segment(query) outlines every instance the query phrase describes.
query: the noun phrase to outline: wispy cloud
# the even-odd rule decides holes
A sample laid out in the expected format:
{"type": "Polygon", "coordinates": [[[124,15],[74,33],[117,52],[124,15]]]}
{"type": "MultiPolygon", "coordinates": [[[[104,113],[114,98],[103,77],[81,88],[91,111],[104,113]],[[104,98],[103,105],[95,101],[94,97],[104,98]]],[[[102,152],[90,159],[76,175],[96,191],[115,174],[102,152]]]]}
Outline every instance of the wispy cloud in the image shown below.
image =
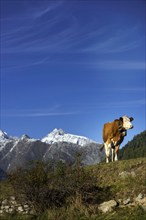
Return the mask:
{"type": "Polygon", "coordinates": [[[132,107],[130,108],[135,107],[139,107],[145,105],[146,105],[146,100],[144,99],[140,99],[136,100],[132,100],[128,101],[129,100],[123,101],[118,101],[106,103],[101,103],[100,108],[123,108],[128,107],[126,108],[132,107]]]}
{"type": "Polygon", "coordinates": [[[122,108],[120,109],[127,108],[137,108],[142,107],[146,105],[146,100],[143,98],[144,99],[127,100],[124,101],[114,100],[115,101],[109,100],[105,102],[100,100],[99,99],[98,103],[93,102],[83,103],[74,104],[73,106],[77,108],[82,109],[82,114],[85,113],[90,112],[90,113],[94,111],[97,111],[99,109],[114,109],[118,108],[116,109],[122,108]]]}
{"type": "Polygon", "coordinates": [[[144,87],[131,87],[127,88],[123,87],[125,88],[117,88],[117,90],[121,91],[125,91],[128,92],[126,91],[133,92],[145,92],[146,90],[146,88],[144,87]]]}
{"type": "Polygon", "coordinates": [[[144,70],[146,69],[146,65],[144,61],[138,61],[134,60],[132,61],[118,60],[120,61],[116,60],[107,60],[105,61],[97,62],[97,64],[96,64],[98,68],[105,69],[105,70],[109,69],[118,70],[144,70]]]}
{"type": "Polygon", "coordinates": [[[1,112],[1,116],[4,117],[44,117],[59,116],[72,115],[80,113],[77,111],[65,111],[61,110],[61,105],[59,104],[57,104],[53,106],[45,109],[18,109],[20,110],[16,109],[8,110],[8,109],[4,111],[3,109],[1,112]]]}
{"type": "Polygon", "coordinates": [[[47,52],[59,52],[66,53],[64,52],[81,53],[93,52],[100,53],[117,53],[135,49],[141,45],[141,37],[133,37],[131,41],[131,36],[138,32],[138,27],[132,27],[128,29],[124,29],[113,27],[113,25],[105,25],[102,27],[98,27],[94,24],[89,23],[84,26],[80,26],[78,23],[78,20],[75,15],[69,14],[64,14],[63,10],[60,10],[59,13],[49,16],[49,12],[53,10],[58,7],[61,9],[62,1],[58,1],[55,3],[46,5],[42,7],[40,3],[40,8],[38,7],[29,12],[26,17],[19,16],[20,20],[17,18],[14,20],[8,22],[11,29],[2,30],[2,41],[7,45],[2,52],[7,53],[32,52],[36,52],[40,51],[47,52]],[[12,30],[11,27],[13,27],[14,23],[18,23],[16,24],[12,30]],[[116,31],[110,31],[116,28],[116,31]],[[43,15],[47,15],[44,19],[43,15]]]}
{"type": "Polygon", "coordinates": [[[1,114],[1,117],[46,117],[59,116],[63,116],[74,115],[79,114],[79,111],[72,111],[68,112],[43,112],[35,113],[37,112],[33,113],[5,113],[1,114]]]}
{"type": "Polygon", "coordinates": [[[36,6],[32,7],[27,7],[28,11],[24,11],[22,15],[20,14],[11,20],[2,20],[2,24],[1,43],[2,41],[1,53],[3,58],[5,55],[5,60],[2,64],[2,68],[13,70],[13,69],[29,67],[48,63],[54,59],[56,63],[60,62],[69,63],[70,61],[67,59],[62,60],[63,55],[71,54],[73,56],[71,62],[93,66],[103,69],[123,69],[132,70],[137,69],[141,70],[145,69],[145,63],[140,61],[108,60],[103,60],[95,62],[95,58],[93,63],[90,59],[86,59],[90,52],[95,57],[95,54],[103,56],[109,54],[116,55],[114,54],[130,51],[138,48],[143,44],[141,40],[143,37],[137,34],[139,26],[132,26],[128,28],[123,27],[118,27],[115,25],[108,23],[102,26],[98,26],[95,22],[88,21],[86,25],[80,25],[78,18],[75,14],[73,14],[66,10],[64,12],[65,4],[63,1],[48,2],[46,0],[44,4],[37,2],[36,6]],[[58,61],[54,55],[54,54],[60,56],[58,61]],[[81,60],[77,58],[76,54],[80,55],[81,60]],[[57,8],[57,13],[51,13],[56,10],[57,8]],[[39,58],[35,55],[39,53],[39,58]]]}
{"type": "Polygon", "coordinates": [[[91,44],[86,46],[83,50],[83,52],[87,52],[106,53],[119,53],[131,50],[133,50],[139,47],[141,44],[142,37],[137,37],[132,37],[132,41],[130,36],[133,35],[133,36],[137,33],[139,28],[136,26],[128,29],[128,30],[124,28],[121,31],[121,28],[116,28],[116,31],[112,32],[108,29],[105,31],[107,32],[103,33],[107,35],[106,39],[104,35],[104,39],[100,38],[96,38],[98,39],[92,43],[91,44]]]}
{"type": "Polygon", "coordinates": [[[94,45],[90,45],[90,46],[82,50],[84,52],[88,52],[105,53],[119,53],[131,50],[133,50],[138,47],[140,46],[141,42],[141,40],[140,39],[135,41],[124,43],[126,42],[121,43],[120,41],[121,41],[120,37],[112,37],[110,38],[105,40],[101,42],[94,43],[94,45]]]}
{"type": "Polygon", "coordinates": [[[107,88],[109,87],[104,88],[94,87],[91,88],[89,87],[84,88],[84,90],[89,92],[90,91],[99,92],[103,93],[104,92],[109,92],[107,93],[114,92],[141,92],[145,93],[146,89],[145,87],[134,87],[128,86],[130,87],[126,87],[122,86],[124,87],[117,86],[119,87],[114,86],[116,87],[111,87],[107,88]]]}
{"type": "Polygon", "coordinates": [[[50,57],[46,56],[47,57],[42,58],[44,57],[40,57],[40,59],[38,59],[32,60],[32,56],[31,59],[29,59],[26,63],[24,62],[21,63],[20,61],[19,64],[11,63],[13,64],[7,64],[6,66],[4,65],[1,66],[1,70],[5,69],[6,70],[15,70],[20,69],[22,70],[23,68],[36,66],[39,65],[45,64],[50,62],[50,57]]]}
{"type": "Polygon", "coordinates": [[[60,6],[64,3],[63,2],[62,0],[58,1],[56,1],[52,2],[54,1],[49,2],[49,5],[47,5],[41,9],[40,8],[40,7],[36,9],[35,13],[34,11],[33,14],[34,19],[35,18],[39,18],[44,15],[60,6]]]}

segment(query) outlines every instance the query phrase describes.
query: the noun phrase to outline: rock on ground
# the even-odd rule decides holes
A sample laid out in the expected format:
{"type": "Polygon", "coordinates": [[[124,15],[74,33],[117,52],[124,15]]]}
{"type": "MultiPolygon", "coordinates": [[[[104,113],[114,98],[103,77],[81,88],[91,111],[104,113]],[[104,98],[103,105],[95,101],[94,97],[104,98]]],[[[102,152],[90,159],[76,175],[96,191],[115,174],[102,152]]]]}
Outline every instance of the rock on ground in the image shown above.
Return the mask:
{"type": "Polygon", "coordinates": [[[117,205],[117,202],[115,200],[111,200],[100,204],[98,208],[98,209],[104,213],[110,212],[113,211],[113,207],[114,209],[117,205]]]}

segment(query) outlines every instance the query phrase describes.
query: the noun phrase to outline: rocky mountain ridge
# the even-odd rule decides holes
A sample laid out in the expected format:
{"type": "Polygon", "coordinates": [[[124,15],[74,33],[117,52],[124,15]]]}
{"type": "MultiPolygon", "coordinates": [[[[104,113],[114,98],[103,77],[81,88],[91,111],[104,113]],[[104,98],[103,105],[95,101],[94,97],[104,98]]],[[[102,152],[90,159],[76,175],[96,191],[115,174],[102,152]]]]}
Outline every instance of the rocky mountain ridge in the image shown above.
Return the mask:
{"type": "Polygon", "coordinates": [[[51,161],[56,162],[60,160],[65,161],[70,164],[74,164],[77,153],[82,153],[83,164],[88,165],[99,163],[103,158],[104,153],[100,151],[100,144],[85,137],[66,133],[61,129],[55,129],[45,137],[40,140],[31,138],[27,135],[23,135],[19,138],[10,136],[5,132],[1,130],[0,133],[0,168],[5,171],[10,171],[17,167],[24,167],[29,162],[34,160],[38,160],[51,161]]]}

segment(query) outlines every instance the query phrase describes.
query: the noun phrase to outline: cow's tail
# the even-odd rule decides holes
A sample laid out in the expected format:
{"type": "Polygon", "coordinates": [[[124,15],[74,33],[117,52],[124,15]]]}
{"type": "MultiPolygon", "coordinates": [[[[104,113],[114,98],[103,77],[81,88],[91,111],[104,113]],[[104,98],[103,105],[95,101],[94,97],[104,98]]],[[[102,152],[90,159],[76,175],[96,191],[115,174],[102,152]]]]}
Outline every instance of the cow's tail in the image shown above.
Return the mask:
{"type": "Polygon", "coordinates": [[[100,148],[100,151],[102,151],[104,147],[104,143],[103,143],[100,148]]]}

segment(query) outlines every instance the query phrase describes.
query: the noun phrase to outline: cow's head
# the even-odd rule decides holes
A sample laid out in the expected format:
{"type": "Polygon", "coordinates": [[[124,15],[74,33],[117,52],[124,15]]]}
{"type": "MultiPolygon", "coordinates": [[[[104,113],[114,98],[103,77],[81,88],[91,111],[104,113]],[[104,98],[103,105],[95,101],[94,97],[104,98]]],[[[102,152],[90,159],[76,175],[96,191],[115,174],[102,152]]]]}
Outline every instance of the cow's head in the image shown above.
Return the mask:
{"type": "Polygon", "coordinates": [[[119,119],[123,121],[123,128],[125,128],[125,130],[132,129],[133,127],[132,123],[130,122],[134,120],[133,117],[130,117],[130,118],[126,116],[124,116],[119,119]]]}

